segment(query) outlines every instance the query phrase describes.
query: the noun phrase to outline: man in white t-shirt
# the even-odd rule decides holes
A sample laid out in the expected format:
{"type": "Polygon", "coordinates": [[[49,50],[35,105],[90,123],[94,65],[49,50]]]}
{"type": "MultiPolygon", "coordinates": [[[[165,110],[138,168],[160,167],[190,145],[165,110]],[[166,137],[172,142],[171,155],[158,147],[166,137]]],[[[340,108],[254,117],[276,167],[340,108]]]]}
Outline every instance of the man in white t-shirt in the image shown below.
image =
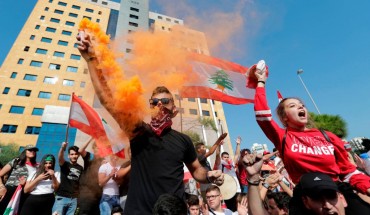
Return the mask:
{"type": "Polygon", "coordinates": [[[111,210],[115,207],[120,206],[119,197],[119,186],[115,180],[116,180],[117,176],[117,171],[118,171],[120,167],[121,166],[117,164],[118,158],[116,155],[111,155],[109,158],[109,162],[102,164],[99,169],[99,173],[98,177],[99,181],[99,186],[103,188],[103,192],[101,200],[99,206],[101,215],[109,215],[111,214],[111,210]]]}
{"type": "Polygon", "coordinates": [[[232,211],[226,208],[222,208],[222,202],[223,198],[219,188],[215,185],[211,185],[207,188],[206,193],[206,199],[209,209],[209,214],[218,215],[232,215],[233,213],[232,211]]]}

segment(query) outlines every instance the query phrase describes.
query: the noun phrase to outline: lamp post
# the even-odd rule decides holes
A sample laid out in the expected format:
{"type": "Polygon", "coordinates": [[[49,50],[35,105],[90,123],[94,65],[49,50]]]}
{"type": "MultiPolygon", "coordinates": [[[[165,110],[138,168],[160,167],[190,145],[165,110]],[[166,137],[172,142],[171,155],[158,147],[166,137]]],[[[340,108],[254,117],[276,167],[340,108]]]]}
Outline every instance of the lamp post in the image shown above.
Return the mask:
{"type": "Polygon", "coordinates": [[[297,72],[297,74],[301,82],[310,98],[314,105],[318,113],[321,114],[315,102],[307,88],[303,81],[303,80],[300,75],[301,74],[303,73],[303,69],[299,69],[297,72]]]}

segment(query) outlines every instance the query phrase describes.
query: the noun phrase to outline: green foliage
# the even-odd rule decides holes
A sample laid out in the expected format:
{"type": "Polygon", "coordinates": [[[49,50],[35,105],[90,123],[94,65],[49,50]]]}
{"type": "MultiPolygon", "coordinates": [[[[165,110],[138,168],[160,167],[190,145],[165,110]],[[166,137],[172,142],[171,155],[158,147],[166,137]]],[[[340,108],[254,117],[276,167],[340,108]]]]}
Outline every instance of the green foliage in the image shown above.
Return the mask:
{"type": "Polygon", "coordinates": [[[204,118],[199,117],[198,120],[200,124],[208,128],[210,128],[216,132],[217,132],[217,128],[215,124],[214,120],[209,117],[202,117],[204,118]]]}
{"type": "Polygon", "coordinates": [[[311,112],[310,111],[310,115],[315,124],[317,128],[322,129],[329,131],[333,133],[339,137],[342,138],[346,137],[348,133],[346,123],[339,115],[333,115],[325,114],[317,115],[311,112]]]}
{"type": "Polygon", "coordinates": [[[213,74],[208,82],[218,85],[218,89],[219,87],[223,92],[224,88],[226,88],[230,90],[234,89],[233,88],[233,83],[229,78],[228,74],[224,71],[222,70],[220,70],[213,74]]]}
{"type": "Polygon", "coordinates": [[[190,130],[186,130],[188,131],[184,131],[183,133],[189,136],[191,139],[193,143],[201,142],[202,141],[199,134],[190,130]]]}
{"type": "Polygon", "coordinates": [[[0,155],[0,161],[2,165],[4,165],[8,163],[11,160],[19,155],[19,147],[18,145],[13,143],[5,145],[5,144],[0,143],[1,152],[0,155]]]}

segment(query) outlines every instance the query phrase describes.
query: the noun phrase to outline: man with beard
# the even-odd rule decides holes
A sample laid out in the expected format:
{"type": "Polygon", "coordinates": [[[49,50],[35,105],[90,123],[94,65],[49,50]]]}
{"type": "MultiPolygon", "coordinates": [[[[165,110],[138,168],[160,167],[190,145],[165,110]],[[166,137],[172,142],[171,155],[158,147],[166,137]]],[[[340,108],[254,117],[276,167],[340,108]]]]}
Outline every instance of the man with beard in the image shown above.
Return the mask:
{"type": "MultiPolygon", "coordinates": [[[[200,165],[191,138],[171,128],[172,123],[172,119],[177,113],[172,94],[165,86],[158,86],[153,92],[149,102],[152,113],[152,119],[150,123],[141,122],[137,124],[135,130],[130,134],[131,160],[131,169],[129,187],[127,200],[125,205],[124,214],[137,215],[147,215],[152,214],[152,210],[157,199],[163,194],[174,194],[185,201],[185,194],[183,180],[184,175],[183,168],[183,162],[187,166],[193,177],[198,181],[202,183],[215,183],[219,185],[223,183],[223,176],[221,171],[208,171],[200,165]]],[[[123,113],[110,107],[108,100],[112,98],[112,89],[110,89],[99,67],[99,62],[95,55],[95,51],[88,34],[85,34],[82,39],[78,35],[77,42],[79,51],[87,63],[94,88],[100,101],[115,119],[120,126],[125,126],[125,121],[130,118],[130,113],[123,113]]]]}

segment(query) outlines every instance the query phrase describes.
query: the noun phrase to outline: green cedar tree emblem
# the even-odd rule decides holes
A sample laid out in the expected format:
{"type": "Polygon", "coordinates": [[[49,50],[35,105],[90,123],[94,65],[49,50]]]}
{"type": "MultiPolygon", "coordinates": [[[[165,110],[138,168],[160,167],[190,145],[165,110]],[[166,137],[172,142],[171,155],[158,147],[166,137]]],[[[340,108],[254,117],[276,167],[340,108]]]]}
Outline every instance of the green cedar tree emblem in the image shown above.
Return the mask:
{"type": "Polygon", "coordinates": [[[229,79],[229,75],[223,70],[221,70],[223,69],[219,70],[210,77],[209,82],[217,85],[216,89],[220,89],[223,93],[225,88],[226,88],[232,91],[233,89],[233,81],[229,79]]]}

